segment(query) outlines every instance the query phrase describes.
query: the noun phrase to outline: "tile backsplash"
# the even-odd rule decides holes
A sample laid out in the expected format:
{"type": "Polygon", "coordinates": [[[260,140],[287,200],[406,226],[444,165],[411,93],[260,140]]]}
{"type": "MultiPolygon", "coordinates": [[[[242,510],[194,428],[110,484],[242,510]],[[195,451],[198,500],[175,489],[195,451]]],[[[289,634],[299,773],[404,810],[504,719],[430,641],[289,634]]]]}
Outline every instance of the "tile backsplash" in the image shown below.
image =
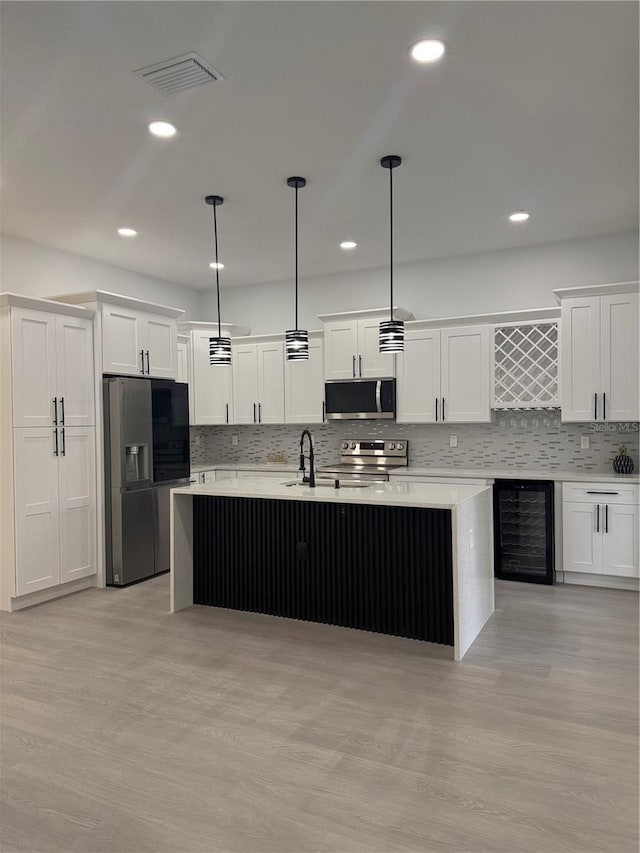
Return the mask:
{"type": "MultiPolygon", "coordinates": [[[[493,424],[400,424],[377,421],[353,421],[309,426],[314,438],[314,450],[318,465],[334,463],[339,459],[339,444],[342,438],[366,438],[405,439],[409,441],[409,464],[417,467],[484,468],[589,472],[609,472],[619,444],[625,443],[637,469],[640,464],[638,424],[607,424],[593,430],[590,424],[562,424],[557,411],[495,412],[493,424]],[[590,449],[581,449],[581,436],[590,436],[590,449]],[[449,447],[449,435],[457,435],[457,447],[449,447]]],[[[194,465],[222,463],[267,463],[269,454],[284,454],[289,463],[297,465],[302,425],[234,425],[213,427],[191,427],[191,460],[194,465]],[[238,435],[238,445],[232,445],[232,435],[238,435]]]]}

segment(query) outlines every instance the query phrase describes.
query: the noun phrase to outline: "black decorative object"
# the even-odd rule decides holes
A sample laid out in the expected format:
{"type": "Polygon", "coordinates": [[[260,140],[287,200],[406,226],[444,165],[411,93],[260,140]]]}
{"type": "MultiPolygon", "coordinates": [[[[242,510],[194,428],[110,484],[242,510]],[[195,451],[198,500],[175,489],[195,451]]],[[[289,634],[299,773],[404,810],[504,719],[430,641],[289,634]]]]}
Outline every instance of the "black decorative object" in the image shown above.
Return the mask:
{"type": "Polygon", "coordinates": [[[298,329],[298,190],[306,186],[306,179],[298,176],[292,176],[287,179],[287,185],[295,190],[295,232],[294,236],[295,300],[295,328],[285,332],[286,345],[286,357],[288,361],[309,360],[309,338],[307,330],[298,329]]]}
{"type": "Polygon", "coordinates": [[[390,321],[381,321],[379,329],[379,352],[384,353],[400,353],[404,351],[404,322],[400,320],[394,320],[393,313],[393,198],[393,169],[397,168],[402,162],[400,157],[396,155],[387,155],[380,160],[381,167],[389,170],[389,190],[390,236],[389,240],[390,252],[390,321]]]}
{"type": "Polygon", "coordinates": [[[634,460],[628,455],[626,446],[623,444],[618,447],[618,455],[615,456],[613,462],[613,469],[616,474],[631,474],[634,469],[634,460]]]}
{"type": "Polygon", "coordinates": [[[205,199],[206,203],[212,206],[213,210],[216,286],[217,302],[218,324],[218,336],[209,338],[209,361],[211,365],[218,365],[227,366],[231,364],[231,339],[228,337],[223,337],[221,333],[219,272],[217,221],[216,208],[223,204],[224,199],[218,195],[208,195],[205,199]]]}

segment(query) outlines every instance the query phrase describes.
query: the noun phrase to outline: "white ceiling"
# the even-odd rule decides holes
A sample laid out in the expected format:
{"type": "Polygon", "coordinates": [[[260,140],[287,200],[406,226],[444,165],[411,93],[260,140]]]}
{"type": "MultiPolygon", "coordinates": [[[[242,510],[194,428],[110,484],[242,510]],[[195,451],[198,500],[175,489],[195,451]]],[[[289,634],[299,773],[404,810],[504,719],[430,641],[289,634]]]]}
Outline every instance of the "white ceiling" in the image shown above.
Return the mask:
{"type": "Polygon", "coordinates": [[[223,285],[287,278],[292,269],[292,192],[284,183],[289,174],[306,175],[309,186],[300,192],[300,269],[303,276],[386,264],[388,175],[377,164],[382,154],[399,153],[405,162],[395,173],[398,263],[623,230],[637,226],[638,98],[637,4],[620,2],[283,2],[1,2],[1,157],[0,199],[4,232],[195,287],[211,287],[211,210],[202,200],[207,193],[220,193],[227,200],[219,215],[223,285]],[[130,73],[135,69],[194,49],[227,79],[167,99],[130,73]],[[408,46],[423,36],[442,37],[450,49],[438,65],[418,66],[407,57],[408,46]],[[177,124],[180,134],[170,142],[152,138],[145,129],[148,121],[161,118],[177,124]],[[528,224],[515,227],[506,217],[518,207],[533,212],[528,224]],[[139,237],[127,241],[115,234],[121,224],[137,228],[139,237]],[[345,237],[357,240],[359,249],[347,254],[337,246],[345,237]]]}

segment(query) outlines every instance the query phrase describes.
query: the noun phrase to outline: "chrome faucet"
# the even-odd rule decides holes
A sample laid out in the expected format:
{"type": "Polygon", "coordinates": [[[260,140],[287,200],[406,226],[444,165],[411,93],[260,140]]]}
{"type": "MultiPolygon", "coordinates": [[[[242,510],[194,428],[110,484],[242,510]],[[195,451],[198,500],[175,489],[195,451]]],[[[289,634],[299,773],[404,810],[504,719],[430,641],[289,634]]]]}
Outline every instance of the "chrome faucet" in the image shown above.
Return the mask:
{"type": "Polygon", "coordinates": [[[303,429],[300,440],[300,464],[299,471],[301,471],[303,475],[302,483],[307,483],[311,488],[315,487],[315,475],[314,456],[312,436],[308,429],[303,429]],[[309,440],[309,459],[310,471],[309,478],[305,476],[304,437],[307,436],[309,440]]]}

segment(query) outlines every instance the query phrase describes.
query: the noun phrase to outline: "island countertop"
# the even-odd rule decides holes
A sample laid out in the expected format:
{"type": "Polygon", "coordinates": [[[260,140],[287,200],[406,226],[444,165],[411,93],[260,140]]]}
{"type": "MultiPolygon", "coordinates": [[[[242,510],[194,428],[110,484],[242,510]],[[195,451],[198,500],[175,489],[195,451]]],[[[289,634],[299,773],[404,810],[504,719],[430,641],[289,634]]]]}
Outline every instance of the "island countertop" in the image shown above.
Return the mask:
{"type": "Polygon", "coordinates": [[[284,471],[282,482],[257,477],[225,480],[216,483],[198,484],[172,489],[173,494],[200,496],[254,498],[315,502],[348,503],[390,506],[416,507],[427,509],[453,509],[485,492],[492,491],[488,486],[451,485],[437,483],[389,482],[379,482],[363,487],[350,487],[342,480],[339,490],[328,484],[311,488],[305,485],[284,485],[293,481],[284,471]]]}

